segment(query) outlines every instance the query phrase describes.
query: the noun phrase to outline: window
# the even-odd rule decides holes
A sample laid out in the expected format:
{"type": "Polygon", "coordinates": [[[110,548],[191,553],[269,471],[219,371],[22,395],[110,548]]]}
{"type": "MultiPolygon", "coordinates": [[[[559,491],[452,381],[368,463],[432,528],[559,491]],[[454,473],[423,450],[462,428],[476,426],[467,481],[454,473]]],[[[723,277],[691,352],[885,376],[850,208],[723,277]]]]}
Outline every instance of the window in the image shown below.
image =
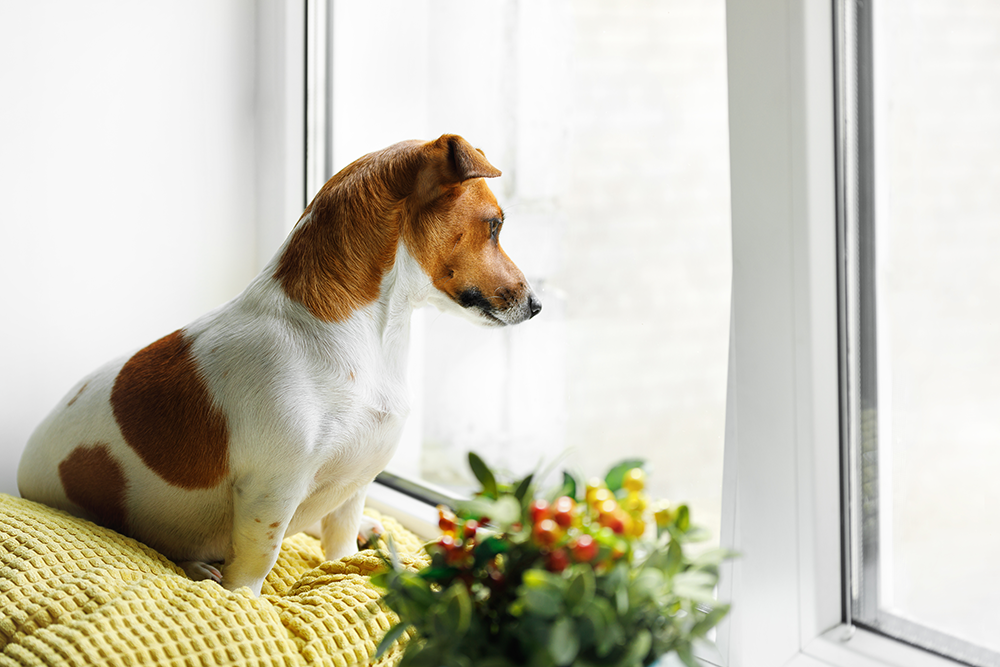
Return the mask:
{"type": "MultiPolygon", "coordinates": [[[[885,518],[906,513],[905,503],[885,506],[885,418],[893,427],[892,462],[899,461],[896,399],[887,407],[884,381],[875,395],[858,393],[864,353],[877,352],[877,380],[888,377],[886,356],[896,343],[894,319],[884,329],[888,286],[859,273],[859,249],[876,250],[873,265],[888,270],[882,252],[899,252],[879,222],[885,214],[884,158],[893,133],[886,135],[886,53],[877,39],[900,40],[900,27],[887,20],[892,10],[918,16],[928,5],[876,3],[870,52],[875,55],[874,79],[864,49],[843,48],[865,32],[854,28],[870,3],[773,1],[727,4],[733,219],[733,335],[731,339],[722,538],[744,555],[731,565],[720,594],[735,603],[732,616],[719,633],[720,663],[730,667],[746,665],[789,665],[793,667],[876,665],[919,667],[981,662],[971,653],[952,652],[959,632],[928,616],[908,619],[938,634],[890,636],[847,597],[865,586],[864,554],[849,548],[860,537],[885,540],[885,518]],[[879,484],[878,506],[855,501],[842,513],[840,478],[840,434],[878,433],[878,470],[864,467],[879,484]],[[838,321],[857,322],[860,287],[876,290],[874,341],[860,336],[864,328],[854,328],[838,347],[838,321]],[[879,244],[859,243],[854,224],[866,206],[879,244]],[[879,526],[860,523],[853,532],[845,519],[881,509],[879,526]],[[862,399],[877,400],[878,414],[860,410],[862,399]],[[848,385],[840,413],[841,360],[848,385]],[[843,215],[845,236],[837,239],[835,213],[843,215]],[[862,132],[866,98],[874,124],[862,132]],[[854,81],[874,83],[867,98],[854,81]],[[852,416],[841,429],[840,414],[852,416]],[[950,649],[938,640],[949,634],[950,649]],[[838,275],[847,288],[838,292],[838,275]]],[[[876,609],[900,619],[916,610],[900,606],[901,597],[884,598],[885,575],[876,583],[876,609]]],[[[892,570],[897,559],[881,547],[877,573],[899,577],[907,573],[892,570]]],[[[965,550],[948,537],[952,561],[962,559],[965,550]]],[[[843,463],[871,462],[872,452],[843,463]]],[[[919,147],[922,141],[905,141],[896,148],[919,147]]],[[[897,141],[914,137],[911,130],[895,135],[897,141]]],[[[990,533],[987,516],[977,530],[990,533]]],[[[923,491],[944,489],[935,482],[923,491]]],[[[948,25],[938,17],[935,29],[948,25]]],[[[981,95],[988,86],[972,86],[981,95]]]]}
{"type": "MultiPolygon", "coordinates": [[[[868,99],[876,132],[867,139],[872,162],[837,162],[859,128],[845,113],[860,97],[836,79],[859,66],[864,73],[865,53],[845,49],[840,37],[856,18],[852,1],[758,0],[725,4],[725,93],[728,94],[729,192],[713,190],[732,204],[731,310],[725,375],[725,455],[721,501],[721,541],[740,550],[741,558],[729,565],[720,596],[734,602],[734,612],[719,631],[719,652],[710,664],[728,667],[895,665],[901,667],[956,665],[954,661],[910,644],[923,640],[894,631],[884,621],[890,616],[917,625],[935,652],[953,650],[955,641],[989,646],[935,614],[949,609],[931,602],[931,613],[913,603],[913,580],[904,579],[921,549],[906,553],[901,532],[910,503],[900,487],[913,487],[921,451],[901,442],[903,419],[939,417],[906,403],[896,373],[915,373],[906,347],[915,343],[896,331],[901,326],[909,336],[940,323],[917,320],[904,306],[907,290],[926,282],[938,254],[917,262],[916,280],[893,285],[904,269],[878,254],[875,279],[843,270],[859,183],[876,184],[870,209],[879,221],[907,187],[921,195],[941,178],[920,181],[913,177],[920,162],[895,155],[896,165],[910,168],[894,176],[885,168],[896,151],[925,150],[922,141],[898,142],[915,134],[904,124],[887,123],[892,104],[901,112],[924,89],[882,88],[888,64],[921,50],[917,75],[951,85],[952,98],[974,97],[963,108],[988,110],[968,124],[988,153],[990,96],[988,17],[967,24],[966,32],[944,30],[941,35],[974,35],[965,48],[944,53],[986,69],[978,79],[963,79],[910,39],[922,31],[955,26],[928,11],[972,6],[949,2],[876,4],[872,42],[875,70],[868,99]],[[867,549],[852,550],[862,532],[849,530],[841,497],[850,499],[852,487],[842,487],[841,470],[866,457],[841,460],[841,437],[863,424],[878,435],[877,504],[851,507],[881,510],[867,549]],[[876,358],[877,384],[872,387],[879,412],[862,421],[860,410],[847,410],[859,397],[860,380],[843,396],[839,390],[846,370],[863,368],[856,356],[865,343],[876,358]],[[838,337],[862,281],[875,289],[875,326],[859,327],[850,339],[838,337]],[[874,606],[862,600],[857,574],[873,564],[879,576],[874,606]],[[904,39],[902,28],[930,21],[904,39]],[[952,649],[937,642],[946,634],[952,649]],[[858,334],[876,334],[866,344],[858,334]],[[838,276],[850,290],[838,290],[838,276]]],[[[407,3],[380,15],[377,10],[334,3],[331,69],[333,70],[333,165],[406,136],[458,130],[484,147],[509,179],[493,184],[523,227],[506,229],[504,245],[544,288],[545,316],[560,315],[486,340],[483,330],[469,330],[425,310],[416,344],[433,360],[439,334],[456,337],[448,340],[447,356],[492,354],[508,388],[493,387],[496,404],[504,407],[480,424],[435,422],[435,400],[427,387],[469,387],[459,365],[447,378],[439,364],[416,369],[423,407],[408,436],[420,444],[406,450],[422,454],[404,465],[446,481],[450,471],[435,470],[421,462],[460,459],[467,442],[510,456],[511,467],[524,458],[517,442],[549,442],[549,436],[527,432],[517,418],[538,408],[530,402],[524,412],[512,408],[531,391],[565,397],[559,413],[568,425],[571,400],[584,389],[571,381],[556,392],[547,378],[544,385],[530,387],[518,357],[526,350],[569,350],[574,325],[565,269],[557,253],[579,229],[567,229],[575,219],[547,217],[548,212],[570,210],[562,193],[571,179],[563,164],[533,161],[527,136],[549,142],[537,156],[565,158],[568,142],[580,129],[568,115],[567,74],[582,66],[574,51],[574,20],[565,20],[600,7],[588,3],[500,3],[473,8],[458,5],[407,3]],[[446,63],[450,75],[473,82],[475,111],[468,111],[468,100],[448,98],[436,73],[446,63]],[[401,60],[380,47],[388,42],[411,45],[401,60]],[[449,54],[467,51],[472,41],[480,60],[449,60],[449,54]],[[547,58],[529,50],[537,41],[554,44],[547,58]],[[526,100],[546,99],[559,121],[546,120],[545,104],[529,105],[526,100]],[[545,83],[521,90],[539,71],[545,83]],[[390,112],[401,99],[406,101],[407,114],[390,112]],[[443,49],[434,35],[456,40],[443,49]],[[481,28],[470,36],[461,28],[474,23],[481,28]],[[370,86],[369,80],[389,81],[391,86],[370,86]],[[542,346],[528,336],[550,337],[542,346]],[[355,101],[367,95],[367,111],[355,101]]],[[[988,162],[963,178],[942,177],[946,183],[976,182],[982,185],[964,204],[988,220],[995,174],[988,162]]],[[[892,257],[920,239],[906,238],[918,228],[874,227],[876,251],[892,257]]],[[[974,267],[988,240],[988,226],[977,227],[985,235],[963,250],[963,266],[974,267]]],[[[564,356],[541,359],[546,377],[571,378],[564,356]]],[[[962,308],[968,282],[936,281],[953,290],[948,307],[962,308]]],[[[942,558],[962,559],[967,549],[952,534],[940,540],[951,551],[942,558]]],[[[675,21],[696,3],[665,5],[675,21]]],[[[962,414],[971,408],[951,393],[943,397],[962,414]]],[[[952,228],[933,247],[951,250],[952,228]]],[[[980,295],[981,311],[989,312],[988,290],[980,295]]],[[[979,661],[968,653],[949,653],[973,664],[979,661]]],[[[612,22],[602,21],[603,35],[614,34],[612,22]]],[[[962,593],[979,590],[979,581],[964,585],[962,593]]],[[[977,535],[990,519],[978,514],[977,535]]],[[[917,117],[923,131],[935,118],[917,117]]],[[[982,331],[977,323],[965,351],[982,331]]],[[[959,465],[963,452],[940,470],[959,465]]]]}
{"type": "Polygon", "coordinates": [[[995,567],[1000,538],[997,531],[996,446],[1000,439],[1000,337],[1000,281],[995,258],[1000,249],[1000,163],[996,156],[1000,143],[1000,13],[991,3],[887,0],[863,5],[846,17],[857,53],[857,189],[847,210],[850,260],[858,275],[856,308],[848,308],[858,354],[851,354],[852,410],[851,495],[852,504],[851,613],[856,623],[974,665],[1000,665],[1000,574],[995,567]]]}
{"type": "Polygon", "coordinates": [[[331,4],[330,152],[333,171],[365,153],[406,138],[434,138],[447,131],[461,134],[483,150],[504,175],[489,182],[508,215],[500,242],[538,290],[544,309],[533,321],[502,331],[478,328],[430,309],[415,312],[410,375],[414,410],[391,471],[453,489],[468,488],[474,480],[466,467],[466,452],[474,449],[493,465],[520,475],[546,463],[558,463],[591,477],[627,456],[649,460],[651,495],[691,502],[697,521],[719,534],[731,276],[724,3],[712,2],[555,2],[331,4]]]}

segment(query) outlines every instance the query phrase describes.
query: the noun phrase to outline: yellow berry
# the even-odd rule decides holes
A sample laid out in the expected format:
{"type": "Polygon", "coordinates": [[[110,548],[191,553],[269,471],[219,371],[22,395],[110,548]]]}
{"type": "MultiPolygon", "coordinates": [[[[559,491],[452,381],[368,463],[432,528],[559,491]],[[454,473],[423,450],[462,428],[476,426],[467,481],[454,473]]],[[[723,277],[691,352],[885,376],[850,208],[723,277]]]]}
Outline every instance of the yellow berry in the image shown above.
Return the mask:
{"type": "Polygon", "coordinates": [[[630,492],[623,505],[626,510],[633,514],[641,514],[646,509],[648,502],[644,496],[636,492],[630,492]]]}
{"type": "Polygon", "coordinates": [[[600,489],[604,488],[603,482],[597,478],[592,478],[587,483],[585,497],[588,502],[593,502],[596,494],[600,489]]]}
{"type": "Polygon", "coordinates": [[[674,517],[674,513],[669,504],[665,500],[659,504],[654,512],[654,517],[657,525],[661,527],[669,525],[672,521],[674,517]]]}
{"type": "Polygon", "coordinates": [[[644,489],[646,476],[644,471],[640,468],[632,468],[626,472],[622,482],[623,486],[627,491],[634,492],[638,492],[644,489]]]}
{"type": "Polygon", "coordinates": [[[607,499],[600,503],[597,507],[598,512],[603,515],[613,515],[619,511],[618,503],[613,499],[607,499]]]}
{"type": "Polygon", "coordinates": [[[600,505],[609,500],[614,500],[614,494],[606,488],[598,488],[595,492],[591,501],[592,504],[596,505],[600,505]]]}

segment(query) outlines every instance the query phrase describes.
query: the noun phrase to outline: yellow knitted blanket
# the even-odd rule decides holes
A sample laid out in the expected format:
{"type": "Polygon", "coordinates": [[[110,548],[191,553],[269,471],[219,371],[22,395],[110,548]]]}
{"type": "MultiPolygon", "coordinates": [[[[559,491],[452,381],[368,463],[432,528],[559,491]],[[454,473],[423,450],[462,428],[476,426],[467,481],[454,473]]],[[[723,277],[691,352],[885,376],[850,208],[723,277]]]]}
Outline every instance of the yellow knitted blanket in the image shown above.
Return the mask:
{"type": "MultiPolygon", "coordinates": [[[[253,597],[247,589],[231,593],[212,581],[192,582],[177,566],[153,549],[115,532],[35,503],[0,494],[0,667],[19,665],[316,665],[395,665],[403,652],[399,642],[377,661],[371,660],[380,639],[397,618],[378,602],[382,593],[370,584],[369,576],[382,568],[382,560],[371,550],[337,561],[325,561],[318,540],[301,533],[284,540],[277,564],[267,578],[260,598],[253,597]]],[[[427,563],[418,539],[390,517],[378,517],[393,536],[404,564],[416,568],[427,563]]]]}

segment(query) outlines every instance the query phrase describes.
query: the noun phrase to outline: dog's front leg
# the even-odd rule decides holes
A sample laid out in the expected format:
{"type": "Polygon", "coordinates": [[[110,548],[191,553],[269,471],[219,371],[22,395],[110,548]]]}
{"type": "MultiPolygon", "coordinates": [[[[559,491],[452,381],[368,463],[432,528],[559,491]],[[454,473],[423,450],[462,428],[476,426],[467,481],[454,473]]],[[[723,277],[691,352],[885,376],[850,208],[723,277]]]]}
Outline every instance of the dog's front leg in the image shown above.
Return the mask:
{"type": "Polygon", "coordinates": [[[365,485],[354,495],[349,498],[340,506],[323,517],[321,523],[321,543],[325,556],[329,560],[335,560],[356,553],[359,537],[370,538],[372,533],[381,535],[382,531],[381,525],[373,519],[368,519],[362,514],[369,484],[365,485]]]}
{"type": "Polygon", "coordinates": [[[277,494],[273,485],[266,489],[236,488],[234,495],[234,515],[230,546],[223,569],[222,585],[230,591],[245,586],[259,597],[264,580],[276,562],[286,530],[299,503],[299,497],[285,493],[277,494]]]}

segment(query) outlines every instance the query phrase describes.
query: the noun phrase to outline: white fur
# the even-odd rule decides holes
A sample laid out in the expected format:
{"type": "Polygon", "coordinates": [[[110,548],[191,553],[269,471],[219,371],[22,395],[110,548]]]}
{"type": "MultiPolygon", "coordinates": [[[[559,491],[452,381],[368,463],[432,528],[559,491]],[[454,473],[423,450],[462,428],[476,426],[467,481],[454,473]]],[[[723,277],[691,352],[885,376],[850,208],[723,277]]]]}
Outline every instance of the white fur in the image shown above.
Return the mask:
{"type": "MultiPolygon", "coordinates": [[[[213,488],[189,490],[169,483],[146,464],[122,436],[110,399],[117,377],[131,355],[105,365],[74,388],[31,436],[19,467],[18,481],[22,496],[85,516],[88,512],[68,499],[59,474],[60,465],[77,448],[103,444],[125,477],[124,502],[128,532],[178,562],[193,578],[217,580],[230,589],[248,586],[256,595],[276,560],[283,537],[318,524],[325,556],[335,559],[356,551],[357,531],[378,532],[379,527],[361,521],[366,488],[392,458],[408,409],[405,375],[411,311],[426,302],[483,325],[517,324],[537,314],[541,308],[520,272],[496,245],[485,246],[479,259],[500,272],[486,280],[489,288],[469,284],[457,297],[440,292],[401,240],[391,267],[381,278],[379,297],[340,322],[325,322],[287,295],[274,275],[295,234],[291,235],[271,262],[240,296],[183,328],[183,336],[215,408],[225,416],[228,433],[227,473],[213,488]]],[[[407,142],[389,148],[385,154],[404,162],[420,150],[420,158],[464,165],[460,181],[500,174],[460,137],[446,134],[433,143],[407,142]]],[[[97,450],[82,449],[81,467],[103,465],[97,450]]],[[[356,169],[382,169],[387,161],[379,156],[358,161],[356,169]]],[[[483,189],[471,195],[494,207],[493,196],[483,189]]],[[[94,478],[81,469],[85,492],[94,478]]],[[[464,223],[471,225],[487,224],[473,214],[464,223]]],[[[311,212],[298,223],[307,226],[311,212]]]]}
{"type": "Polygon", "coordinates": [[[68,500],[56,473],[59,463],[80,443],[106,443],[124,470],[129,484],[125,503],[132,534],[181,563],[193,577],[218,579],[218,571],[205,564],[225,561],[221,582],[231,590],[247,585],[256,595],[277,557],[282,538],[322,520],[322,544],[328,559],[354,553],[366,489],[393,455],[408,408],[405,373],[412,308],[428,302],[437,290],[401,242],[392,268],[384,275],[378,300],[354,312],[345,322],[327,323],[314,318],[305,307],[289,299],[273,276],[278,256],[237,298],[190,324],[184,331],[215,403],[228,417],[230,466],[228,479],[210,490],[187,490],[170,485],[147,467],[121,436],[108,400],[116,377],[129,356],[113,361],[79,383],[33,433],[18,471],[19,488],[25,497],[80,514],[80,509],[68,500]],[[87,383],[73,410],[64,406],[87,383]]]}

